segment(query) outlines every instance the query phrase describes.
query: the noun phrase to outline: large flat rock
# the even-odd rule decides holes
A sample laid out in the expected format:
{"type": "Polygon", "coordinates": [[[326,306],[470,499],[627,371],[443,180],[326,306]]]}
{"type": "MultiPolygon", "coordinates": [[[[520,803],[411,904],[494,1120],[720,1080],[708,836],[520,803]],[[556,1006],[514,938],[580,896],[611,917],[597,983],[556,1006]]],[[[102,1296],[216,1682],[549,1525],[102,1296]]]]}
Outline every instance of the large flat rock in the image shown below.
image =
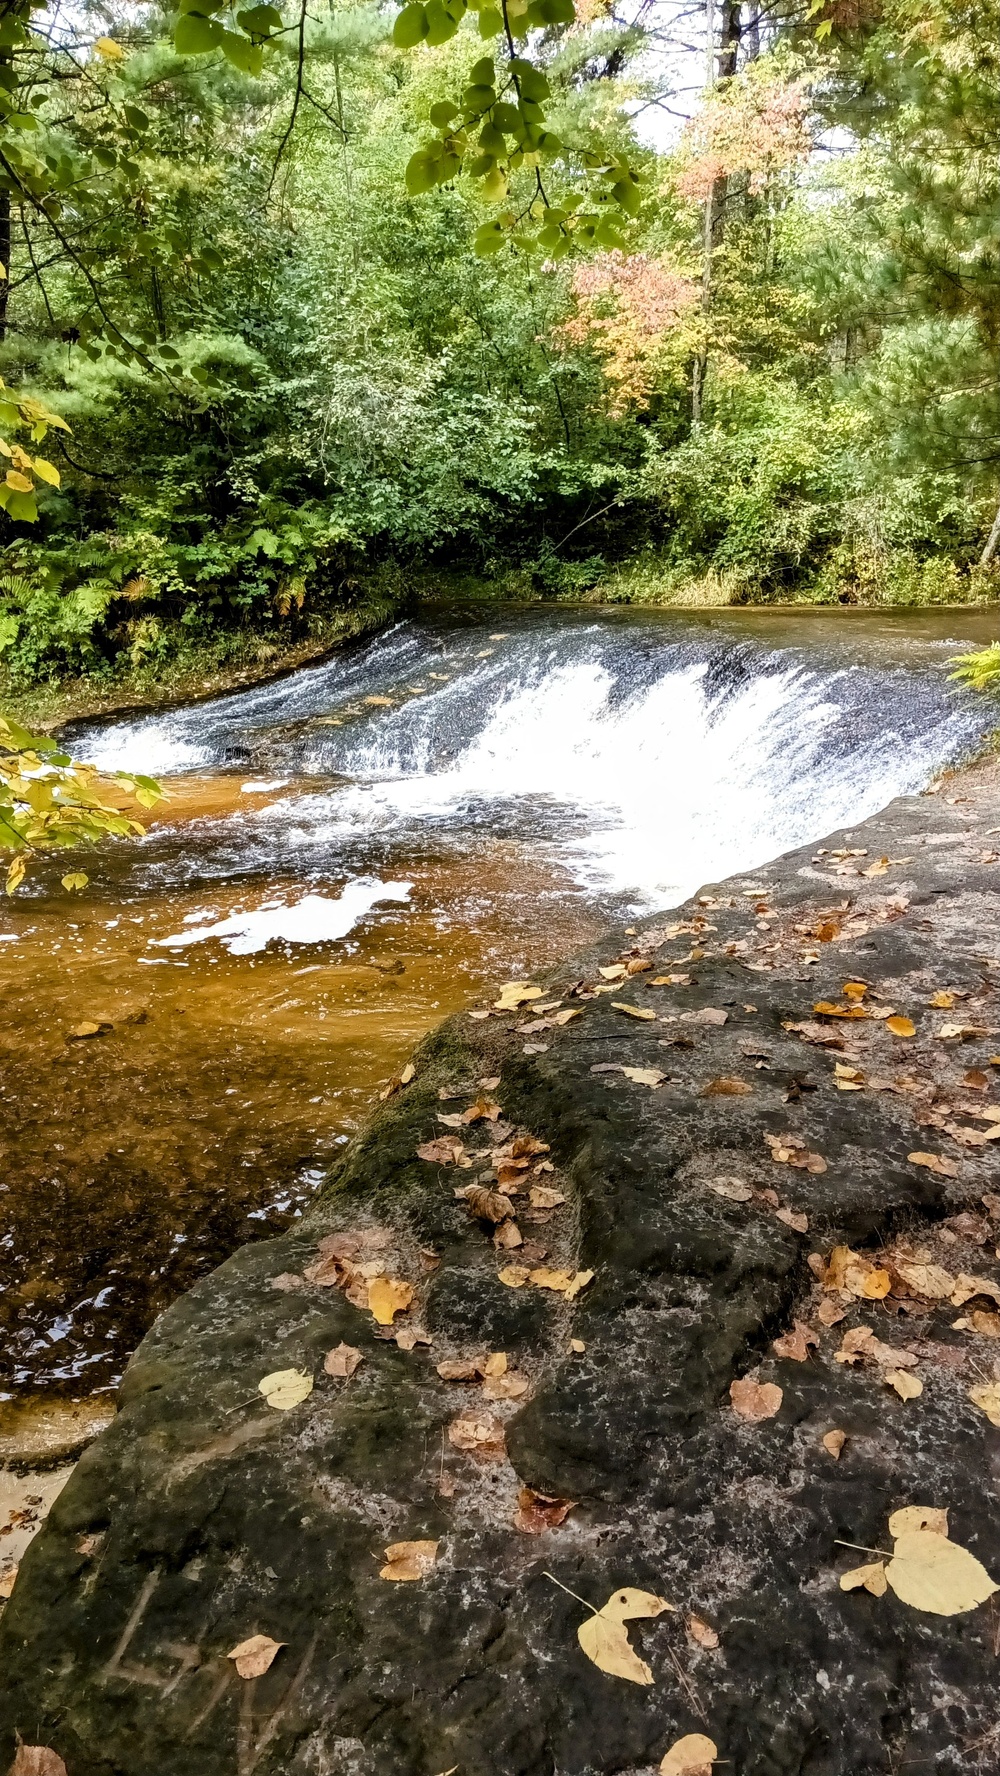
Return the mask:
{"type": "Polygon", "coordinates": [[[996,1301],[953,1288],[959,1274],[1000,1278],[996,1145],[988,1140],[1000,1048],[1000,781],[992,763],[958,777],[943,794],[903,800],[862,826],[708,891],[678,912],[619,933],[551,976],[542,1002],[580,1013],[562,1024],[524,1012],[452,1019],[418,1051],[415,1078],[379,1109],[306,1224],[276,1242],[245,1248],[161,1317],[129,1367],[117,1420],[86,1453],[25,1558],[0,1631],[0,1768],[21,1739],[56,1750],[71,1776],[579,1776],[652,1772],[680,1734],[709,1734],[728,1776],[860,1776],[998,1769],[996,1600],[948,1617],[838,1583],[848,1569],[891,1549],[887,1517],[904,1504],[948,1509],[950,1535],[1000,1578],[999,1432],[968,1394],[994,1377],[996,1301]],[[527,1252],[495,1249],[491,1227],[453,1193],[488,1171],[493,1123],[441,1124],[482,1095],[500,1104],[509,1142],[527,1131],[550,1149],[514,1205],[527,1252]],[[652,1683],[605,1674],[581,1651],[576,1629],[623,1586],[655,1593],[675,1607],[628,1629],[652,1683]],[[368,1309],[363,1262],[414,1290],[410,1309],[382,1328],[368,1309]],[[425,1576],[398,1583],[380,1575],[391,1543],[438,1543],[425,1576]],[[291,1367],[314,1379],[312,1394],[287,1412],[266,1405],[257,1381],[291,1367]],[[241,1678],[227,1653],[258,1632],[284,1644],[264,1675],[241,1678]],[[734,1411],[729,1387],[741,1379],[780,1389],[778,1411],[757,1420],[734,1411]],[[508,1379],[444,1380],[436,1368],[504,1352],[508,1379]],[[466,1169],[416,1157],[418,1145],[457,1132],[475,1163],[466,1169]],[[867,1018],[823,1018],[813,1003],[851,1004],[844,982],[866,985],[867,1018]],[[544,1268],[595,1274],[572,1296],[521,1276],[544,1268]],[[477,1456],[448,1427],[486,1414],[497,1420],[477,1456]],[[345,1343],[363,1358],[349,1379],[325,1373],[325,1354],[345,1343]],[[335,1234],[351,1292],[336,1284],[330,1245],[319,1281],[302,1280],[335,1234]],[[847,1289],[823,1265],[838,1244],[859,1252],[847,1289]],[[774,1351],[799,1320],[809,1331],[804,1360],[774,1351]],[[575,1507],[526,1512],[524,1487],[575,1507]],[[625,959],[654,965],[609,983],[598,972],[625,959]],[[900,1398],[890,1373],[918,1377],[919,1396],[900,1398]],[[834,1429],[846,1437],[838,1460],[822,1440],[834,1429]],[[621,1068],[666,1074],[655,1087],[621,1068]],[[917,1030],[894,1034],[889,1008],[917,1030]]]}

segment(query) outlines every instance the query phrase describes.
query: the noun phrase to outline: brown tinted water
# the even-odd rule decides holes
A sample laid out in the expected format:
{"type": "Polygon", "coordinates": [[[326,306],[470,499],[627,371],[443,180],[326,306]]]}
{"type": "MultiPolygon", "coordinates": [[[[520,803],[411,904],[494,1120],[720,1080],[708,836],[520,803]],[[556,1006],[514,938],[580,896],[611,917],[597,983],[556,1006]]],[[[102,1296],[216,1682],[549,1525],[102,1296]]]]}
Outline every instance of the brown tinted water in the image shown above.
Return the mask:
{"type": "Polygon", "coordinates": [[[590,938],[626,907],[668,904],[719,872],[749,866],[863,811],[868,779],[877,776],[876,800],[918,785],[989,723],[982,710],[958,716],[941,683],[942,662],[965,640],[987,640],[993,623],[975,613],[859,622],[854,614],[719,613],[691,619],[634,613],[504,611],[502,635],[472,611],[445,613],[278,685],[123,730],[121,762],[145,769],[150,745],[186,746],[187,769],[164,778],[170,797],[139,850],[117,846],[90,864],[91,886],[69,901],[46,864],[0,921],[0,970],[6,1015],[0,1039],[3,1169],[0,1175],[0,1396],[81,1397],[114,1387],[130,1352],[160,1309],[242,1242],[276,1233],[301,1212],[373,1100],[427,1030],[501,980],[529,976],[590,938]],[[274,940],[249,954],[217,936],[190,942],[191,933],[221,920],[373,878],[410,885],[409,898],[375,904],[341,939],[274,940]],[[608,829],[614,843],[580,863],[579,847],[608,829]],[[815,660],[816,683],[780,674],[815,660]],[[606,705],[593,690],[595,671],[611,676],[606,705]],[[247,786],[253,772],[274,788],[247,786]]]}

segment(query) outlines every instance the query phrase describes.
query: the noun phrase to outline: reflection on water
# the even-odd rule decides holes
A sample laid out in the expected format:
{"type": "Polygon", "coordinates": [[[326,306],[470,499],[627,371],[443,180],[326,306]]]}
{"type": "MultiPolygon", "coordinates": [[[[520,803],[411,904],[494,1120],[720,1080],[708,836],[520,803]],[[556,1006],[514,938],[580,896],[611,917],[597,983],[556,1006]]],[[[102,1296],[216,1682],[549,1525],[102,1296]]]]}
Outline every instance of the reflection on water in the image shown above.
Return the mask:
{"type": "Polygon", "coordinates": [[[112,1384],[152,1316],[241,1240],[274,1232],[302,1209],[376,1092],[426,1030],[494,981],[539,970],[625,911],[673,904],[704,881],[756,865],[921,785],[991,724],[987,706],[948,692],[943,662],[988,626],[965,613],[898,620],[724,612],[703,618],[540,610],[436,613],[268,686],[77,736],[76,749],[103,764],[168,774],[171,798],[138,848],[113,847],[93,861],[91,887],[70,903],[56,885],[61,868],[45,866],[3,918],[0,969],[8,1012],[0,1042],[4,1162],[0,1188],[0,1316],[4,1329],[0,1392],[42,1388],[78,1395],[112,1384]]]}

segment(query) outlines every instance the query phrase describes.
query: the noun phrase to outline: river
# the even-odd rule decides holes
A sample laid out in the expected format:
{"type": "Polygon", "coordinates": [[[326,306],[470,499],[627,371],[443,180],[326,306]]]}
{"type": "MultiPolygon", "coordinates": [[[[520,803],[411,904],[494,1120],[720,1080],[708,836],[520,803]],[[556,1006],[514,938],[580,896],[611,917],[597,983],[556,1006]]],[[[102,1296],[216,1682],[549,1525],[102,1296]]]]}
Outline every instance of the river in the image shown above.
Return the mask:
{"type": "Polygon", "coordinates": [[[170,792],[139,845],[112,844],[85,862],[91,883],[70,901],[57,883],[67,864],[43,863],[0,916],[0,963],[7,1016],[1,1037],[4,1165],[0,1188],[0,1400],[84,1399],[113,1389],[134,1346],[157,1312],[242,1241],[279,1231],[307,1206],[339,1149],[426,1030],[503,979],[529,977],[615,920],[676,904],[704,882],[749,869],[928,784],[940,767],[970,752],[995,722],[991,705],[947,684],[948,656],[995,637],[989,613],[748,610],[688,613],[540,606],[427,608],[415,619],[288,677],[201,704],[77,731],[74,749],[102,766],[156,773],[170,792]]]}

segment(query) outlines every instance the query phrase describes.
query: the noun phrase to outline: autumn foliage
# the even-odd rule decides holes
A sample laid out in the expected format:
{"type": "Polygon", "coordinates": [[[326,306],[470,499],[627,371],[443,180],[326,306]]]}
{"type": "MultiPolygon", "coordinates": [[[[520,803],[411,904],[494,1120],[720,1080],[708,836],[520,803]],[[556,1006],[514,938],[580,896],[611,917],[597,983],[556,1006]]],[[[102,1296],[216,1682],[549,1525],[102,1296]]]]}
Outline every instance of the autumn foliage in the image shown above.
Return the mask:
{"type": "Polygon", "coordinates": [[[710,97],[685,130],[674,187],[679,195],[698,201],[706,201],[718,181],[738,173],[748,174],[750,193],[760,193],[775,175],[806,161],[812,145],[807,120],[808,86],[804,79],[762,81],[750,79],[733,82],[716,96],[710,97]]]}
{"type": "Polygon", "coordinates": [[[669,344],[681,345],[681,326],[698,303],[700,291],[693,279],[671,267],[665,260],[642,253],[628,255],[614,249],[580,265],[573,275],[571,290],[575,308],[570,317],[553,331],[560,348],[589,347],[601,359],[609,392],[608,410],[612,417],[622,417],[628,410],[647,406],[669,344]]]}

